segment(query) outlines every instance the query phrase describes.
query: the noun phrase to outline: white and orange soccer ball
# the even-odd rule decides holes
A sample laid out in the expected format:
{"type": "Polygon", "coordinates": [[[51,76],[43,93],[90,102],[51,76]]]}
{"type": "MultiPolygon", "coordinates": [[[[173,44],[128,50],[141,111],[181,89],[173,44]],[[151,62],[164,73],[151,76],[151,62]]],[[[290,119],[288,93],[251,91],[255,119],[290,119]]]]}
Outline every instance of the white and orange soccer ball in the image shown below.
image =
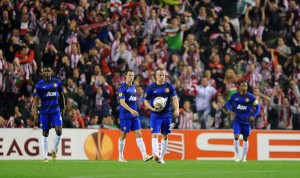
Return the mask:
{"type": "Polygon", "coordinates": [[[165,107],[166,103],[166,99],[162,97],[156,97],[154,100],[153,104],[156,109],[161,110],[165,107]]]}

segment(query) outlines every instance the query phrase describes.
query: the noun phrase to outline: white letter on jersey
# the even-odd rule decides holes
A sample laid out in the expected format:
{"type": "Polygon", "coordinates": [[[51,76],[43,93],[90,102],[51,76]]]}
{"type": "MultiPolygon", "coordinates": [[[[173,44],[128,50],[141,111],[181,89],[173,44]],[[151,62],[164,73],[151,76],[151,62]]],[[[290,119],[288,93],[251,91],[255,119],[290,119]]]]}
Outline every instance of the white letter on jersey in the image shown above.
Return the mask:
{"type": "Polygon", "coordinates": [[[130,96],[129,101],[136,101],[136,97],[132,96],[130,96]]]}
{"type": "Polygon", "coordinates": [[[46,96],[47,97],[49,97],[56,96],[56,92],[48,92],[46,96]]]}
{"type": "Polygon", "coordinates": [[[237,108],[237,109],[242,110],[247,110],[247,106],[244,106],[239,104],[237,108]]]}

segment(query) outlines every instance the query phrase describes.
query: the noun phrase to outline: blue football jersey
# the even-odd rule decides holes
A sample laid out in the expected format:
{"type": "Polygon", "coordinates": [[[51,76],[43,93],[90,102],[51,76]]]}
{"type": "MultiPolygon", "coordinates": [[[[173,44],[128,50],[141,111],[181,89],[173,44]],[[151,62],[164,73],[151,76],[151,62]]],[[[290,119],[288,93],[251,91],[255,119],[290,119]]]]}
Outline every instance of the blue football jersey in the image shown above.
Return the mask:
{"type": "MultiPolygon", "coordinates": [[[[137,100],[136,91],[136,87],[133,83],[132,86],[130,86],[125,83],[123,83],[120,88],[118,92],[118,100],[123,99],[124,99],[126,104],[131,108],[134,110],[137,110],[137,100]]],[[[137,117],[135,116],[134,116],[126,109],[121,105],[120,106],[120,119],[133,119],[137,117]]]]}
{"type": "Polygon", "coordinates": [[[39,96],[41,100],[40,113],[41,114],[47,114],[60,113],[60,108],[58,98],[58,94],[62,92],[63,92],[63,88],[62,84],[60,80],[55,78],[51,78],[51,81],[46,81],[43,79],[39,81],[36,83],[34,91],[33,96],[39,96]]]}
{"type": "Polygon", "coordinates": [[[163,113],[171,112],[172,108],[172,97],[177,95],[176,91],[174,87],[171,83],[167,82],[166,82],[162,85],[157,85],[155,81],[154,83],[150,84],[150,85],[147,89],[145,95],[145,100],[148,100],[152,107],[154,107],[154,105],[153,103],[155,98],[157,97],[161,97],[165,98],[166,102],[166,106],[164,108],[161,112],[156,112],[150,111],[151,113],[151,117],[154,116],[154,117],[159,116],[157,117],[161,116],[158,114],[163,113]]]}
{"type": "Polygon", "coordinates": [[[249,123],[249,119],[253,114],[254,116],[253,107],[254,106],[258,105],[258,101],[257,101],[255,96],[252,94],[248,92],[246,94],[242,95],[241,96],[240,92],[235,92],[226,103],[226,105],[229,111],[232,111],[236,113],[235,120],[241,123],[245,123],[245,124],[249,123]]]}

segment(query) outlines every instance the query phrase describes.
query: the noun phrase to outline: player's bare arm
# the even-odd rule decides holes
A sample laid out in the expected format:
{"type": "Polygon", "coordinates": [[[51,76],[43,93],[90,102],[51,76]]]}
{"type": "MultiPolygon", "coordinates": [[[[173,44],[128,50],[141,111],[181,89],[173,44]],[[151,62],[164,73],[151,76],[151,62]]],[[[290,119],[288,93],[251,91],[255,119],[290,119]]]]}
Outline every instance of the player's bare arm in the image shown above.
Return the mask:
{"type": "Polygon", "coordinates": [[[40,97],[36,96],[35,98],[34,96],[33,105],[33,112],[34,120],[37,121],[38,119],[38,108],[40,104],[40,97]]]}
{"type": "Polygon", "coordinates": [[[62,103],[61,110],[61,114],[64,115],[65,113],[65,107],[66,109],[65,100],[64,94],[65,93],[61,92],[60,91],[59,96],[61,99],[61,105],[62,103]]]}
{"type": "Polygon", "coordinates": [[[133,115],[135,116],[139,116],[138,112],[129,107],[125,101],[125,99],[120,99],[120,104],[133,115]]]}
{"type": "Polygon", "coordinates": [[[177,96],[173,96],[172,98],[174,111],[173,114],[176,118],[177,117],[179,116],[179,104],[178,97],[177,96]]]}
{"type": "Polygon", "coordinates": [[[232,118],[236,116],[236,113],[232,111],[229,112],[231,113],[229,113],[232,118]]]}

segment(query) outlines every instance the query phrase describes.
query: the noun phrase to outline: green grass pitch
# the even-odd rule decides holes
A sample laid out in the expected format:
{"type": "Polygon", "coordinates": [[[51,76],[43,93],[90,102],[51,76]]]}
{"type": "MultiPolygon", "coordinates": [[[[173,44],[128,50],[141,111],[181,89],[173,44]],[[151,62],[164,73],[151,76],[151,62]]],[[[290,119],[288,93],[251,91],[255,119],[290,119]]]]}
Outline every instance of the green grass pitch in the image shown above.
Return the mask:
{"type": "Polygon", "coordinates": [[[116,161],[88,161],[84,160],[68,161],[57,160],[55,162],[51,160],[47,163],[35,160],[26,160],[22,161],[12,160],[1,160],[0,165],[1,169],[0,174],[0,178],[8,178],[12,177],[29,178],[37,177],[46,178],[112,178],[117,177],[140,178],[152,178],[156,177],[169,178],[213,178],[217,177],[224,178],[300,178],[300,161],[249,161],[246,163],[230,161],[184,161],[166,160],[166,164],[159,164],[153,161],[146,162],[140,161],[132,161],[130,160],[126,163],[120,163],[116,161]]]}

